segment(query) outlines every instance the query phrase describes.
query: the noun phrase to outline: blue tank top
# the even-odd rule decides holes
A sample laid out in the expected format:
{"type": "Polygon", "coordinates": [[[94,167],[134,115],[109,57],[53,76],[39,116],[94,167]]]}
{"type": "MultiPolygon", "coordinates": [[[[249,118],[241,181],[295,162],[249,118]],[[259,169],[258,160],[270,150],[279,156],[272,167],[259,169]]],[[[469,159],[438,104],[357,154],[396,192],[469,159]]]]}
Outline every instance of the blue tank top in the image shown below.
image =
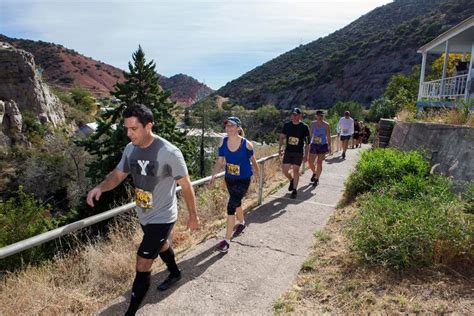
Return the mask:
{"type": "Polygon", "coordinates": [[[311,143],[316,144],[326,144],[328,143],[327,138],[326,129],[324,125],[322,127],[318,128],[316,125],[316,123],[313,123],[313,126],[311,143]]]}
{"type": "Polygon", "coordinates": [[[225,158],[226,163],[225,170],[225,176],[229,178],[236,179],[241,179],[250,178],[253,174],[250,159],[254,154],[253,150],[249,150],[247,147],[247,140],[243,138],[239,149],[234,152],[230,151],[227,145],[228,143],[228,137],[224,137],[222,146],[219,148],[218,155],[225,158]]]}

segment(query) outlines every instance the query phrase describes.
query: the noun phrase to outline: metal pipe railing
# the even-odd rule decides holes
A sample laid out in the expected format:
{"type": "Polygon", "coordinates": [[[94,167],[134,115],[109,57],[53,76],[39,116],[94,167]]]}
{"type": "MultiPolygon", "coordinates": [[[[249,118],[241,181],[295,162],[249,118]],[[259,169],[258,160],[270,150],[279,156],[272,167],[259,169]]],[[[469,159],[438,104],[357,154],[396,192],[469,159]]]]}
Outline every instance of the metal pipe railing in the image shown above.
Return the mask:
{"type": "MultiPolygon", "coordinates": [[[[132,202],[107,211],[66,225],[55,229],[29,238],[4,247],[0,248],[0,259],[2,259],[12,255],[34,247],[55,239],[70,233],[84,228],[116,216],[129,210],[135,207],[135,202],[132,202]]],[[[278,157],[278,154],[274,154],[257,160],[260,166],[258,201],[259,206],[262,202],[263,186],[263,179],[264,165],[265,161],[278,157]]],[[[191,182],[192,186],[198,186],[208,182],[212,178],[209,176],[204,178],[191,182]]],[[[216,174],[215,178],[221,178],[226,173],[223,172],[216,174]]],[[[181,191],[181,187],[177,186],[176,192],[181,191]]]]}
{"type": "MultiPolygon", "coordinates": [[[[135,201],[112,209],[102,213],[95,215],[89,217],[55,229],[29,238],[4,247],[0,248],[0,259],[2,259],[15,254],[42,244],[78,230],[82,229],[123,213],[135,207],[135,201]]],[[[257,160],[260,168],[258,186],[258,205],[262,205],[263,197],[264,171],[264,165],[266,161],[276,158],[280,155],[277,153],[257,160]]],[[[192,186],[198,186],[208,182],[212,178],[209,176],[204,178],[191,182],[192,186]]],[[[221,178],[226,174],[223,172],[216,174],[215,178],[221,178]]],[[[338,141],[337,135],[331,136],[333,147],[334,145],[334,140],[338,141]]],[[[177,186],[176,192],[181,191],[181,187],[177,186]]],[[[336,151],[338,150],[336,144],[336,151]]]]}

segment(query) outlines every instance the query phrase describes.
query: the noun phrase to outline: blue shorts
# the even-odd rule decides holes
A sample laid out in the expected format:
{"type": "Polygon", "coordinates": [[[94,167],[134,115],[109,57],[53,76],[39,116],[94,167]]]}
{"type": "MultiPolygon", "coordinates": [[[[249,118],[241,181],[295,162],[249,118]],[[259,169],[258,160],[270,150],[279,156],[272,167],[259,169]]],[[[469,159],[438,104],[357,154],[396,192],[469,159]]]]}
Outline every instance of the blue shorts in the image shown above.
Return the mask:
{"type": "Polygon", "coordinates": [[[341,141],[350,140],[351,136],[352,135],[341,135],[340,138],[341,141]]]}
{"type": "Polygon", "coordinates": [[[329,152],[328,144],[317,144],[311,143],[310,148],[310,154],[325,154],[329,152]]]}

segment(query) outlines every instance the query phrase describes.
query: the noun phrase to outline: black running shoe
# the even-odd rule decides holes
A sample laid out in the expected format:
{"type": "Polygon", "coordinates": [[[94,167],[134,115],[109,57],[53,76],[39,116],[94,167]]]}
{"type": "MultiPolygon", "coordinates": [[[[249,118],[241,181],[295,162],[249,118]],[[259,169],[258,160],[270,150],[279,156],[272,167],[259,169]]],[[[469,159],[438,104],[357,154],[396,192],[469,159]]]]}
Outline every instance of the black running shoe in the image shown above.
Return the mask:
{"type": "Polygon", "coordinates": [[[312,182],[313,187],[317,186],[319,183],[319,179],[315,179],[313,183],[312,182]]]}
{"type": "Polygon", "coordinates": [[[345,153],[342,153],[342,159],[345,159],[346,155],[345,153]]]}
{"type": "Polygon", "coordinates": [[[157,288],[157,290],[161,291],[165,291],[169,289],[169,288],[180,280],[181,280],[181,273],[178,273],[180,274],[174,276],[170,274],[157,288]]]}
{"type": "Polygon", "coordinates": [[[236,227],[232,236],[232,238],[235,238],[242,234],[243,230],[247,227],[243,224],[240,224],[236,225],[236,227]]]}
{"type": "Polygon", "coordinates": [[[291,195],[289,196],[293,199],[295,199],[297,196],[297,190],[295,189],[293,189],[291,195]]]}
{"type": "Polygon", "coordinates": [[[313,173],[312,178],[311,176],[310,182],[314,182],[316,179],[316,174],[313,173]]]}
{"type": "Polygon", "coordinates": [[[293,182],[293,178],[291,181],[290,179],[289,188],[288,186],[288,191],[293,191],[294,189],[293,182]]]}

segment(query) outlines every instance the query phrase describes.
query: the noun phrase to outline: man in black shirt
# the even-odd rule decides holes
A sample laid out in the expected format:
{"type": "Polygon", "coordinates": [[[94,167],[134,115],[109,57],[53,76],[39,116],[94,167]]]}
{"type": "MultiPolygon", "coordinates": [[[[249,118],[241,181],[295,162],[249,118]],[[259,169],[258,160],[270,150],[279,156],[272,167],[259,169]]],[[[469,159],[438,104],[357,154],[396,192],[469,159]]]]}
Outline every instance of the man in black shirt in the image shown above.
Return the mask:
{"type": "Polygon", "coordinates": [[[309,137],[310,135],[308,126],[305,123],[301,122],[301,110],[297,108],[292,109],[291,121],[286,123],[285,124],[279,138],[279,151],[280,157],[283,156],[283,160],[282,169],[283,173],[290,181],[288,190],[291,191],[291,198],[296,198],[297,194],[297,189],[299,178],[299,170],[302,162],[307,160],[308,154],[309,137]],[[289,170],[291,166],[293,173],[293,177],[290,175],[289,170]],[[283,151],[282,147],[285,140],[285,150],[283,151]]]}

